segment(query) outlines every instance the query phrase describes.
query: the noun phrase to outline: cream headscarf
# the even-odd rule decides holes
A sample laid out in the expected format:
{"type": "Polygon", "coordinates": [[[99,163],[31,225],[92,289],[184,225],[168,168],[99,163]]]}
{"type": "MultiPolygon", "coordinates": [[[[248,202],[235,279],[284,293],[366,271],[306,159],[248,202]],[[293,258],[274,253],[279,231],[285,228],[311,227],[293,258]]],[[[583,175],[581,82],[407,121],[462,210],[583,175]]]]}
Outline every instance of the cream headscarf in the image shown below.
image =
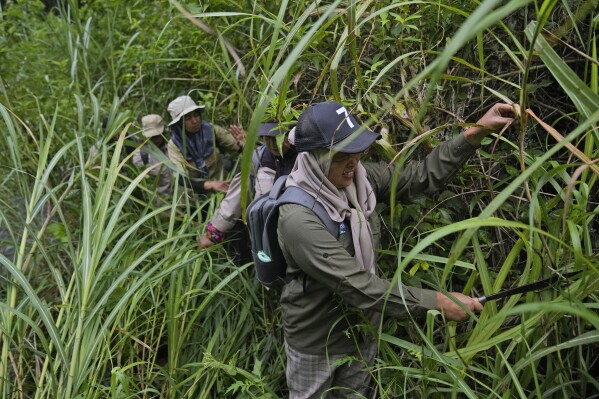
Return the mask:
{"type": "Polygon", "coordinates": [[[314,197],[322,204],[333,221],[337,222],[348,221],[351,229],[356,259],[365,271],[375,273],[375,260],[372,234],[368,220],[370,216],[374,211],[376,200],[371,186],[367,179],[365,168],[360,163],[356,169],[353,184],[343,189],[338,189],[329,181],[327,177],[331,162],[329,150],[321,149],[308,152],[299,152],[295,165],[286,182],[286,187],[295,186],[301,188],[314,197]]]}

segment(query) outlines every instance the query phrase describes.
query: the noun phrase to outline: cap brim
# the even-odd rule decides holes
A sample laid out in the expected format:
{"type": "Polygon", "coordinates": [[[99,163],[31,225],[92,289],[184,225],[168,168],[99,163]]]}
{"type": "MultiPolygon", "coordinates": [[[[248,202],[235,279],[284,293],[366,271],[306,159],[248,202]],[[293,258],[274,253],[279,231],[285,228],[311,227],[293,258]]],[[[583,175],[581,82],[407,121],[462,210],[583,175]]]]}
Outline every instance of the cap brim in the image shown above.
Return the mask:
{"type": "Polygon", "coordinates": [[[276,123],[264,123],[260,125],[258,132],[258,136],[267,136],[274,137],[278,135],[284,131],[280,129],[277,129],[278,124],[276,123]]]}
{"type": "Polygon", "coordinates": [[[368,149],[374,142],[382,137],[381,135],[372,131],[368,130],[358,130],[341,141],[331,146],[331,150],[335,152],[340,152],[353,154],[362,152],[368,149]]]}
{"type": "Polygon", "coordinates": [[[202,105],[195,105],[184,109],[175,119],[168,124],[168,126],[171,126],[176,123],[185,115],[196,110],[202,110],[206,107],[202,105]]]}

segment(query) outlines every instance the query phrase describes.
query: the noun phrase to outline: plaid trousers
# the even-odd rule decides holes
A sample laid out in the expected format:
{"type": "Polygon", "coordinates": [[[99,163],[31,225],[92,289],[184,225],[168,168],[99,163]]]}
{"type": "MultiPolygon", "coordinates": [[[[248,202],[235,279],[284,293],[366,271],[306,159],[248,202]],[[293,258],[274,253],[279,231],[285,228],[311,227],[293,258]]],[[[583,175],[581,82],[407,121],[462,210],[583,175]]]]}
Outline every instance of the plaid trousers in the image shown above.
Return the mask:
{"type": "Polygon", "coordinates": [[[336,363],[348,355],[314,355],[302,353],[292,348],[285,341],[285,349],[287,358],[286,377],[289,390],[289,399],[352,398],[367,398],[370,391],[369,383],[371,378],[368,368],[372,365],[377,349],[376,342],[369,341],[361,347],[360,356],[340,365],[336,363]]]}

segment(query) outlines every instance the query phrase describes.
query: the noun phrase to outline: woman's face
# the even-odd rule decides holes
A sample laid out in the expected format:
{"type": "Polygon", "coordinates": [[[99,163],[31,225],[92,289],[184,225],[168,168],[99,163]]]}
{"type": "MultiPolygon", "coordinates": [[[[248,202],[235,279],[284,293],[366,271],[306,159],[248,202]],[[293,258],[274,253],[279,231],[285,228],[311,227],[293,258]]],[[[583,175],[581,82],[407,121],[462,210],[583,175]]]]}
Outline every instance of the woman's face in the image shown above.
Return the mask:
{"type": "Polygon", "coordinates": [[[200,131],[202,119],[201,118],[201,114],[199,110],[194,111],[189,113],[183,116],[183,120],[184,126],[186,133],[194,134],[200,131]]]}
{"type": "Polygon", "coordinates": [[[333,155],[327,177],[328,179],[336,188],[341,189],[347,187],[352,183],[361,158],[366,152],[361,153],[350,154],[346,153],[337,153],[333,155]]]}

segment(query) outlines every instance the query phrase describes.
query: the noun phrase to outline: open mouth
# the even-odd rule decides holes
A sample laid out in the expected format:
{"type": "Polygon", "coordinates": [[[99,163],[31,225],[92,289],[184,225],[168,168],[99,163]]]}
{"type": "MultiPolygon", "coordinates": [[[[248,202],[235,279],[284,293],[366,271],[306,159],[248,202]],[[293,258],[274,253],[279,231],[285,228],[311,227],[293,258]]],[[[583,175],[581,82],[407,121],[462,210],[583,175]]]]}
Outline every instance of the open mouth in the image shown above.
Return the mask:
{"type": "Polygon", "coordinates": [[[342,173],[343,176],[349,178],[353,178],[354,174],[354,170],[344,170],[342,173]]]}

